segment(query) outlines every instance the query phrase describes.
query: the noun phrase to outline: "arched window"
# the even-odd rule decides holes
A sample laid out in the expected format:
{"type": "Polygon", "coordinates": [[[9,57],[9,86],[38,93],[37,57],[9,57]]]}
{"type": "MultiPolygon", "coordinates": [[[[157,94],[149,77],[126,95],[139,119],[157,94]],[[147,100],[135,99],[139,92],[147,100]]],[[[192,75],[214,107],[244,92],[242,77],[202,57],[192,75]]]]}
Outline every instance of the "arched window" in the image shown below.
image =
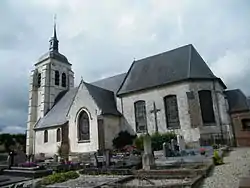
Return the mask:
{"type": "Polygon", "coordinates": [[[61,141],[61,130],[62,129],[58,128],[56,134],[56,141],[59,142],[61,141]]]}
{"type": "Polygon", "coordinates": [[[66,74],[64,73],[62,73],[62,87],[66,87],[66,74]]]}
{"type": "Polygon", "coordinates": [[[46,129],[44,132],[44,143],[47,143],[48,141],[48,131],[46,129]]]}
{"type": "Polygon", "coordinates": [[[215,119],[213,105],[213,101],[212,97],[211,92],[210,90],[202,90],[198,92],[199,98],[199,100],[201,112],[203,123],[206,124],[215,123],[215,119]]]}
{"type": "Polygon", "coordinates": [[[56,70],[55,73],[55,85],[59,85],[60,80],[60,76],[59,71],[56,70]]]}
{"type": "Polygon", "coordinates": [[[140,101],[136,101],[134,104],[135,116],[136,132],[138,133],[145,132],[147,128],[147,121],[145,101],[141,100],[140,101]]]}
{"type": "Polygon", "coordinates": [[[81,141],[86,141],[90,140],[90,133],[89,128],[90,130],[89,121],[89,117],[87,113],[85,112],[87,111],[83,111],[81,112],[80,113],[78,119],[78,140],[81,141]]]}
{"type": "Polygon", "coordinates": [[[176,95],[168,95],[170,96],[165,96],[164,99],[165,112],[167,127],[169,129],[179,129],[180,127],[179,117],[178,108],[177,98],[176,95]]]}
{"type": "Polygon", "coordinates": [[[39,88],[41,85],[41,73],[38,73],[37,82],[39,88]]]}

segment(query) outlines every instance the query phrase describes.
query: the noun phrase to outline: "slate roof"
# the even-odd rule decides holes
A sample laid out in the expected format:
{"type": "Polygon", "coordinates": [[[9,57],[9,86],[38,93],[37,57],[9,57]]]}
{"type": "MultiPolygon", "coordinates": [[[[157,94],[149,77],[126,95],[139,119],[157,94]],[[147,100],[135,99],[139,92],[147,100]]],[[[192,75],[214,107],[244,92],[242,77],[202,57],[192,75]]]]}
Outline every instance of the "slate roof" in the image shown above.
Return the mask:
{"type": "Polygon", "coordinates": [[[248,105],[250,108],[250,97],[247,98],[248,105]]]}
{"type": "MultiPolygon", "coordinates": [[[[39,120],[35,126],[35,129],[40,129],[45,128],[52,127],[65,124],[68,120],[67,116],[75,97],[78,91],[78,87],[76,87],[68,91],[63,91],[59,93],[55,100],[55,103],[51,110],[42,118],[39,120]]],[[[121,115],[119,111],[117,109],[115,100],[113,92],[106,90],[90,84],[83,82],[93,99],[96,103],[99,108],[100,108],[102,116],[103,115],[110,115],[110,114],[119,116],[120,115],[121,115]]]]}
{"type": "Polygon", "coordinates": [[[176,49],[146,58],[133,62],[123,82],[121,87],[118,92],[118,95],[124,94],[132,92],[150,88],[175,82],[190,79],[217,79],[226,87],[224,83],[220,79],[215,76],[207,65],[202,58],[191,44],[183,46],[176,49]]]}
{"type": "Polygon", "coordinates": [[[225,93],[227,97],[229,105],[229,109],[231,113],[242,112],[242,111],[246,111],[250,110],[249,102],[247,98],[243,92],[239,89],[235,89],[233,90],[229,90],[225,91],[225,93]]]}
{"type": "Polygon", "coordinates": [[[66,63],[71,65],[66,57],[62,54],[56,51],[49,51],[43,55],[38,59],[38,63],[34,64],[37,65],[42,62],[50,58],[55,59],[61,62],[66,63]]]}
{"type": "Polygon", "coordinates": [[[68,121],[67,119],[67,115],[70,108],[77,92],[78,91],[78,87],[76,88],[74,88],[68,91],[64,95],[52,108],[44,117],[39,120],[35,126],[35,129],[39,129],[43,128],[52,127],[60,125],[62,125],[68,121]]]}
{"type": "Polygon", "coordinates": [[[88,83],[84,83],[90,94],[96,103],[97,105],[101,110],[101,114],[104,115],[112,114],[113,115],[122,115],[117,110],[115,99],[115,96],[113,92],[99,87],[93,85],[88,83]]]}
{"type": "Polygon", "coordinates": [[[117,92],[122,83],[122,82],[124,79],[126,75],[126,73],[121,73],[123,74],[120,74],[110,77],[100,80],[93,82],[91,84],[99,87],[105,89],[109,90],[115,93],[117,92]]]}

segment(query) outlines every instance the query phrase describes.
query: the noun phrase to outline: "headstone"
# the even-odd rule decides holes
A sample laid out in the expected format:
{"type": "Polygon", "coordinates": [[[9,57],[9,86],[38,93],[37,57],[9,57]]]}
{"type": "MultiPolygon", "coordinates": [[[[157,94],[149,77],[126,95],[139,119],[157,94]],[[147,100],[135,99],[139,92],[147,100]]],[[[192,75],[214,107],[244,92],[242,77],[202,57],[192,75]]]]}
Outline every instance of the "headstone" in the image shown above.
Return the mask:
{"type": "Polygon", "coordinates": [[[169,143],[164,142],[163,145],[163,151],[164,157],[169,157],[170,155],[170,147],[169,143]]]}
{"type": "Polygon", "coordinates": [[[149,134],[148,133],[143,137],[144,153],[142,159],[142,163],[144,171],[145,170],[150,170],[151,168],[154,164],[154,158],[152,153],[151,138],[149,134]]]}
{"type": "Polygon", "coordinates": [[[26,154],[21,150],[17,150],[15,153],[13,163],[15,166],[19,164],[27,162],[26,161],[26,154]]]}
{"type": "Polygon", "coordinates": [[[53,157],[53,162],[58,162],[59,160],[58,159],[58,155],[55,154],[53,157]]]}
{"type": "Polygon", "coordinates": [[[8,160],[7,158],[9,168],[12,168],[10,167],[14,166],[14,160],[15,152],[14,151],[10,151],[9,153],[8,160]]]}
{"type": "Polygon", "coordinates": [[[175,152],[177,150],[176,146],[177,144],[175,140],[176,139],[171,139],[171,150],[175,152]]]}
{"type": "Polygon", "coordinates": [[[177,142],[179,147],[179,151],[181,151],[185,150],[185,143],[184,139],[182,135],[177,135],[177,142]]]}
{"type": "Polygon", "coordinates": [[[104,155],[105,153],[105,160],[107,168],[109,165],[110,167],[110,151],[109,150],[105,150],[104,155]]]}

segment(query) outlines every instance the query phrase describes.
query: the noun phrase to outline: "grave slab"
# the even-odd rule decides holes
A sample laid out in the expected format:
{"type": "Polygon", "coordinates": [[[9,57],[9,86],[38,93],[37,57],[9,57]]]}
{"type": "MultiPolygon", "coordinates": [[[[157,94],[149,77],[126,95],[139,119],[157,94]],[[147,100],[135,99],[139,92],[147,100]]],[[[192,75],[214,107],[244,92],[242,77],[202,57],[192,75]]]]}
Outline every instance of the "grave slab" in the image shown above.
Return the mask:
{"type": "Polygon", "coordinates": [[[20,177],[16,177],[4,175],[0,175],[0,187],[4,187],[10,185],[21,182],[31,180],[31,178],[20,177]]]}

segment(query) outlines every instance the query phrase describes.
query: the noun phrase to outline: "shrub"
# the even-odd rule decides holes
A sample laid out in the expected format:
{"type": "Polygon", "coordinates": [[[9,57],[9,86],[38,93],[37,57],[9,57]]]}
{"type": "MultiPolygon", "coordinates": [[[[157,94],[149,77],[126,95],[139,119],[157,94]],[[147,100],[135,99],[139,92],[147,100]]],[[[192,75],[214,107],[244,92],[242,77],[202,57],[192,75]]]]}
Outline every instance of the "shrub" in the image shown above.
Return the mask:
{"type": "MultiPolygon", "coordinates": [[[[171,139],[176,139],[176,134],[171,132],[166,132],[168,133],[153,133],[151,136],[152,148],[155,152],[156,151],[164,149],[162,147],[164,142],[170,143],[171,139]]],[[[135,143],[136,146],[139,150],[143,150],[143,135],[140,135],[140,136],[136,138],[135,143]]]]}
{"type": "Polygon", "coordinates": [[[135,139],[135,145],[138,150],[143,150],[143,146],[144,148],[143,143],[143,135],[141,135],[135,139]]]}
{"type": "Polygon", "coordinates": [[[65,173],[65,177],[68,179],[75,179],[79,177],[79,174],[77,172],[73,171],[70,171],[65,173]]]}
{"type": "Polygon", "coordinates": [[[171,132],[166,132],[168,133],[156,133],[152,134],[151,139],[152,137],[152,149],[155,151],[162,150],[163,144],[164,142],[169,143],[170,143],[172,139],[176,139],[176,135],[175,134],[171,132]]]}
{"type": "Polygon", "coordinates": [[[132,135],[128,132],[126,131],[123,131],[119,132],[118,136],[113,139],[113,146],[117,149],[121,149],[125,146],[128,145],[132,145],[134,140],[136,137],[136,135],[132,135]]]}
{"type": "Polygon", "coordinates": [[[79,177],[79,174],[77,172],[73,171],[68,171],[70,172],[62,173],[56,173],[48,176],[42,179],[41,184],[43,185],[47,185],[51,184],[60,183],[66,181],[70,179],[75,179],[79,177]]]}
{"type": "Polygon", "coordinates": [[[213,159],[214,165],[219,165],[224,164],[223,159],[220,155],[219,157],[219,154],[217,150],[214,151],[213,159]]]}

